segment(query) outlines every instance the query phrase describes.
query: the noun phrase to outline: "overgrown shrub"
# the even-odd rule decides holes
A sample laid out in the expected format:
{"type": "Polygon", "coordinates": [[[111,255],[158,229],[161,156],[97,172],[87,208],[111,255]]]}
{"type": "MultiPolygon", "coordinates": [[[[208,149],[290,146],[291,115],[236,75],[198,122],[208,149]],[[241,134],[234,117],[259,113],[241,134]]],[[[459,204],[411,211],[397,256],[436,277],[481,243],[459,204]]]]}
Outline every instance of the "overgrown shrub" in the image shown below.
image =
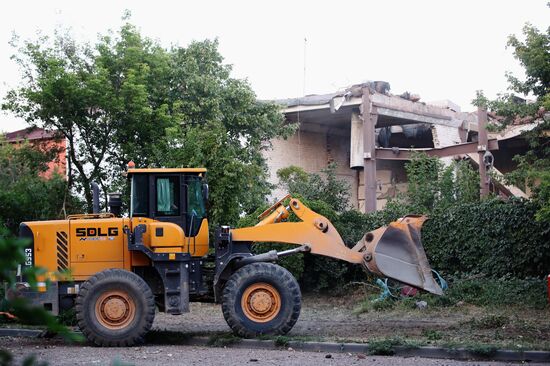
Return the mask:
{"type": "MultiPolygon", "coordinates": [[[[279,171],[279,175],[291,193],[313,210],[326,217],[333,223],[347,246],[351,247],[366,233],[406,215],[424,213],[430,217],[421,231],[423,244],[432,267],[447,276],[479,275],[491,279],[508,279],[541,278],[548,273],[550,266],[550,226],[535,220],[538,204],[525,200],[502,201],[496,198],[482,200],[478,199],[479,181],[477,173],[465,162],[458,162],[446,168],[437,159],[419,154],[407,166],[409,177],[409,189],[406,194],[388,202],[385,209],[368,214],[345,209],[348,205],[342,190],[346,185],[336,178],[334,164],[324,171],[325,178],[315,174],[308,174],[298,167],[290,167],[279,171]]],[[[362,267],[326,257],[311,255],[296,255],[283,258],[279,263],[290,270],[299,280],[303,291],[339,293],[349,282],[366,280],[362,267]]],[[[279,244],[269,243],[256,246],[255,251],[282,250],[290,247],[279,244]]],[[[255,214],[240,219],[240,226],[250,226],[257,223],[256,216],[263,210],[259,209],[255,214]]],[[[523,286],[534,286],[540,282],[512,283],[516,293],[523,286]]],[[[472,291],[475,285],[462,287],[461,291],[472,291]]],[[[451,305],[449,298],[445,298],[440,305],[451,305]]],[[[507,289],[494,287],[495,293],[507,289]]],[[[297,219],[291,215],[290,220],[297,219]]]]}
{"type": "Polygon", "coordinates": [[[473,170],[467,161],[453,161],[450,165],[446,166],[436,157],[431,157],[423,153],[416,153],[411,160],[405,166],[407,172],[408,184],[408,189],[406,194],[399,196],[397,202],[401,205],[406,206],[410,213],[423,214],[428,214],[434,210],[447,208],[457,204],[479,201],[479,175],[477,171],[473,170]]]}
{"type": "Polygon", "coordinates": [[[499,307],[503,306],[518,305],[528,308],[543,309],[547,307],[546,282],[543,278],[528,278],[524,279],[512,278],[456,278],[450,277],[449,288],[443,297],[429,294],[422,294],[421,298],[428,302],[428,306],[454,306],[461,302],[473,305],[499,307]]]}
{"type": "Polygon", "coordinates": [[[550,270],[550,229],[544,222],[536,221],[535,216],[538,208],[536,204],[523,200],[511,200],[506,202],[496,199],[490,199],[475,203],[465,203],[432,212],[428,221],[423,225],[422,236],[425,250],[433,267],[450,274],[469,273],[480,273],[493,277],[510,276],[520,278],[545,276],[550,270]]]}
{"type": "MultiPolygon", "coordinates": [[[[376,311],[385,311],[395,309],[418,310],[416,303],[422,300],[427,302],[429,308],[458,306],[462,303],[471,305],[495,307],[510,306],[518,306],[536,309],[543,309],[548,306],[544,279],[536,278],[519,279],[515,278],[461,278],[449,277],[449,287],[446,291],[444,296],[439,296],[426,293],[422,293],[414,297],[387,297],[381,300],[378,295],[367,296],[355,311],[357,313],[376,311]]],[[[496,317],[488,317],[477,320],[475,326],[479,328],[484,327],[489,328],[504,320],[496,317]]]]}
{"type": "Polygon", "coordinates": [[[48,168],[47,162],[52,160],[52,151],[43,151],[39,148],[25,143],[16,148],[5,142],[0,135],[0,225],[8,229],[14,234],[22,221],[54,219],[62,217],[64,213],[78,212],[82,208],[78,198],[67,192],[67,183],[63,176],[55,174],[47,180],[39,174],[46,172],[48,168]]]}
{"type": "Polygon", "coordinates": [[[310,201],[317,201],[324,202],[335,211],[340,212],[349,209],[350,188],[349,184],[337,178],[336,173],[337,163],[330,163],[327,167],[321,171],[322,175],[314,173],[306,173],[302,168],[295,166],[291,166],[279,169],[277,172],[280,182],[288,192],[310,201]]]}

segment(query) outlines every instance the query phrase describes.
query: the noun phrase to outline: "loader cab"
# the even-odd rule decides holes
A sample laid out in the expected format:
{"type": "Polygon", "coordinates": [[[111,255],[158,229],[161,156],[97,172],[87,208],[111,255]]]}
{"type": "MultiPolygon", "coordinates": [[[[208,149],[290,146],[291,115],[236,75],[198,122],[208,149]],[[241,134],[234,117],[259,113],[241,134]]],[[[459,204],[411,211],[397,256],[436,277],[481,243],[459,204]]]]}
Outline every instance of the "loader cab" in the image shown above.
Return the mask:
{"type": "Polygon", "coordinates": [[[203,222],[206,218],[206,202],[208,198],[208,186],[205,179],[206,169],[202,168],[179,168],[177,169],[128,169],[128,176],[131,188],[130,211],[130,217],[145,217],[161,221],[174,223],[182,227],[187,237],[194,237],[198,234],[203,222]]]}

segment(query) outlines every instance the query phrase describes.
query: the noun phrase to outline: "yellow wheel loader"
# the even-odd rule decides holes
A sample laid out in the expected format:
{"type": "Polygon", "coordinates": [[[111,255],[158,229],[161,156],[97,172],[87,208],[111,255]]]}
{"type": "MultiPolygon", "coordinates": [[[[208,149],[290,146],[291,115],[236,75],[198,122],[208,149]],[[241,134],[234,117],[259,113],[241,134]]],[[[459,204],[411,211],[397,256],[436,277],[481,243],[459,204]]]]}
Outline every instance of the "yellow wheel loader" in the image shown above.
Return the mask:
{"type": "Polygon", "coordinates": [[[301,292],[296,279],[285,269],[275,264],[278,258],[298,253],[308,253],[326,256],[362,265],[367,270],[440,295],[442,290],[434,279],[420,240],[420,231],[424,218],[410,216],[368,233],[352,248],[347,247],[330,221],[309,209],[297,199],[287,196],[262,214],[256,226],[236,229],[224,225],[216,230],[213,254],[209,254],[209,231],[205,203],[208,198],[208,186],[205,179],[206,168],[138,169],[131,167],[127,173],[131,185],[129,217],[121,217],[121,194],[109,194],[109,212],[99,212],[99,190],[94,186],[94,213],[68,216],[66,220],[25,222],[20,225],[20,236],[29,239],[24,266],[43,267],[47,272],[35,288],[30,288],[23,275],[18,276],[16,295],[25,297],[55,314],[74,306],[79,327],[88,340],[99,346],[129,346],[139,343],[152,326],[156,310],[174,315],[188,312],[190,301],[214,301],[221,304],[224,318],[238,336],[253,337],[265,334],[284,334],[291,330],[298,319],[301,307],[301,292]],[[252,245],[260,242],[277,242],[298,245],[290,250],[252,254],[252,245]],[[300,222],[286,221],[292,211],[300,222]]]}

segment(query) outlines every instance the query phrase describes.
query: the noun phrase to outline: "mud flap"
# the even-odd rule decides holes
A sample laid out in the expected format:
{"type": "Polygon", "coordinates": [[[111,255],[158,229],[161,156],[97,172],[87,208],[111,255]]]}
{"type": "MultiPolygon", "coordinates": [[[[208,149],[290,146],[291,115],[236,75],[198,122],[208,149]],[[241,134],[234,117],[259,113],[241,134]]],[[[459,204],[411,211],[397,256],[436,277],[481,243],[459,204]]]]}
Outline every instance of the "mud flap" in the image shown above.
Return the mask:
{"type": "Polygon", "coordinates": [[[363,253],[363,267],[369,271],[427,291],[442,296],[443,291],[432,275],[432,271],[427,259],[420,237],[420,230],[426,218],[425,216],[407,216],[387,226],[366,234],[354,249],[363,253]]]}

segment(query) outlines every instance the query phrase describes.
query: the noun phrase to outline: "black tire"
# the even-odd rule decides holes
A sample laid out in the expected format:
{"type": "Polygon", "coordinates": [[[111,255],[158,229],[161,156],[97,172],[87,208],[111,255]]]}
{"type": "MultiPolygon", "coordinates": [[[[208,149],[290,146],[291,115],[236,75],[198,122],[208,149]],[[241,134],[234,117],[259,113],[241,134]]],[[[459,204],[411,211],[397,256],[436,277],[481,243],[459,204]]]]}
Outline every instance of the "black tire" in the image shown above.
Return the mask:
{"type": "Polygon", "coordinates": [[[298,283],[291,273],[282,267],[271,263],[260,263],[246,265],[231,275],[223,290],[222,299],[222,309],[225,320],[235,334],[242,337],[249,338],[270,334],[281,335],[288,333],[297,321],[301,310],[301,293],[298,283]],[[250,290],[256,286],[263,287],[277,291],[280,301],[280,305],[277,311],[269,309],[265,319],[252,319],[248,311],[242,307],[249,304],[245,301],[250,298],[250,290]]]}
{"type": "Polygon", "coordinates": [[[131,346],[143,342],[144,336],[151,328],[155,314],[154,298],[151,290],[144,280],[134,273],[120,269],[108,269],[94,275],[81,285],[76,301],[76,315],[79,328],[89,341],[99,346],[131,346]]]}

